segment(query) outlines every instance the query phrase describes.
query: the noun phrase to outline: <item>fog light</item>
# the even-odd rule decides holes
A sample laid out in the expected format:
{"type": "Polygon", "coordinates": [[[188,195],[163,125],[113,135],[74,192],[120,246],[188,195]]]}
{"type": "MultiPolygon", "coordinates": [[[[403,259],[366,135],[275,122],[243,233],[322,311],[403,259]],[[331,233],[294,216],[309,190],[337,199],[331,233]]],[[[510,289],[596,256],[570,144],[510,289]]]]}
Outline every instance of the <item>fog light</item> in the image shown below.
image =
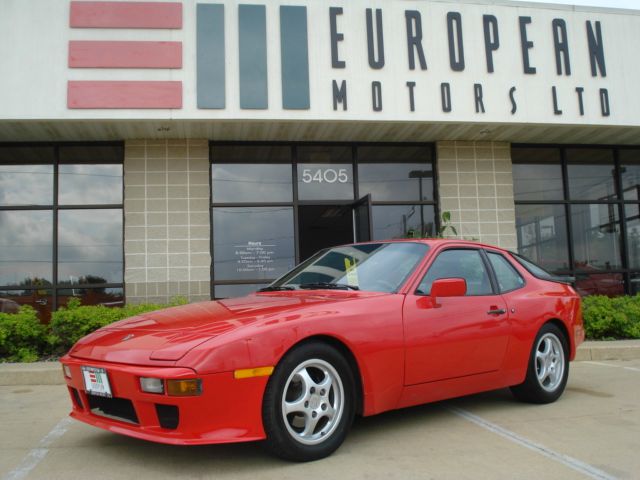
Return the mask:
{"type": "Polygon", "coordinates": [[[66,378],[71,378],[71,371],[69,366],[65,364],[62,365],[63,371],[63,373],[66,378]]]}
{"type": "Polygon", "coordinates": [[[167,394],[174,396],[196,396],[202,394],[202,385],[200,379],[190,379],[186,380],[167,380],[167,394]]]}
{"type": "Polygon", "coordinates": [[[140,386],[143,392],[160,394],[164,393],[164,384],[162,379],[156,378],[150,378],[140,377],[140,386]]]}

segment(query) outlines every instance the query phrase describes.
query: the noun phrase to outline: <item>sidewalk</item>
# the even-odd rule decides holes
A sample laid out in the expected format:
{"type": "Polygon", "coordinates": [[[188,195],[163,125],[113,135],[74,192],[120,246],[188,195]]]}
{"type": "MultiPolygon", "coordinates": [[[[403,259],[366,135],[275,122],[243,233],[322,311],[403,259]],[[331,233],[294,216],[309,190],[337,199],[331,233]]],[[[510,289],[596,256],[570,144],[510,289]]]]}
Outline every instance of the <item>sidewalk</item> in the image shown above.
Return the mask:
{"type": "MultiPolygon", "coordinates": [[[[62,369],[58,361],[53,362],[17,363],[0,363],[0,386],[35,385],[53,385],[64,384],[62,369]]],[[[640,340],[621,340],[617,341],[585,341],[577,350],[576,361],[628,360],[640,359],[640,340]]]]}

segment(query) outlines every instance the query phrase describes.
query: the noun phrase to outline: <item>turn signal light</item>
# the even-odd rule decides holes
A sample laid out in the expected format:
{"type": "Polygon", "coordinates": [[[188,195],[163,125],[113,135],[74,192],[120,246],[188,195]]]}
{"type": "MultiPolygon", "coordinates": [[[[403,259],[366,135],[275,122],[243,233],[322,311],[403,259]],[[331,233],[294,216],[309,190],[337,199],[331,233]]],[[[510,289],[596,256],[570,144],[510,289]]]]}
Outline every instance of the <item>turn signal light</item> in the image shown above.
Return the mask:
{"type": "Polygon", "coordinates": [[[187,379],[185,380],[167,380],[167,391],[168,395],[175,396],[199,396],[202,392],[202,383],[200,379],[187,379]]]}
{"type": "Polygon", "coordinates": [[[68,378],[71,378],[71,371],[69,366],[65,364],[63,364],[62,367],[64,376],[68,378]]]}

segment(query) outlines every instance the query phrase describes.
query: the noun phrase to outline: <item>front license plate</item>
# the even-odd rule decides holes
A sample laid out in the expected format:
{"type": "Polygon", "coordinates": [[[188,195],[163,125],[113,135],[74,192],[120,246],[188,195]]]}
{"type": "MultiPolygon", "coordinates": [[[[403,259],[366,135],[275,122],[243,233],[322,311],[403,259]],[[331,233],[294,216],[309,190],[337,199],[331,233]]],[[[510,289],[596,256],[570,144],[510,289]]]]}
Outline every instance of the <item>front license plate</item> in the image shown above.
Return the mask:
{"type": "Polygon", "coordinates": [[[111,398],[112,394],[106,369],[86,366],[81,367],[86,392],[94,395],[111,398]]]}

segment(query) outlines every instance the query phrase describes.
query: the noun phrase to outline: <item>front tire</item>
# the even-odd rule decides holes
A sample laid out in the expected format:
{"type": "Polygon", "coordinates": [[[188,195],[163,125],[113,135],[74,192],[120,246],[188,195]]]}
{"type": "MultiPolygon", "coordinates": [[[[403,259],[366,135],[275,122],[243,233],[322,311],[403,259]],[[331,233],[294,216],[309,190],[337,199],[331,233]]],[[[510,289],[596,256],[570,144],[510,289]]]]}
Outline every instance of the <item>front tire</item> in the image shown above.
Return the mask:
{"type": "Polygon", "coordinates": [[[342,444],[352,423],[355,411],[355,384],[350,366],[343,356],[331,346],[321,343],[308,343],[297,347],[286,355],[277,366],[267,385],[263,403],[263,423],[267,437],[265,445],[270,452],[286,460],[300,461],[310,461],[323,458],[331,454],[342,444]]]}
{"type": "Polygon", "coordinates": [[[519,400],[530,403],[544,404],[554,402],[562,395],[567,382],[569,370],[569,351],[566,337],[556,325],[547,322],[540,330],[537,335],[531,352],[525,381],[519,385],[511,387],[512,394],[519,400]]]}

